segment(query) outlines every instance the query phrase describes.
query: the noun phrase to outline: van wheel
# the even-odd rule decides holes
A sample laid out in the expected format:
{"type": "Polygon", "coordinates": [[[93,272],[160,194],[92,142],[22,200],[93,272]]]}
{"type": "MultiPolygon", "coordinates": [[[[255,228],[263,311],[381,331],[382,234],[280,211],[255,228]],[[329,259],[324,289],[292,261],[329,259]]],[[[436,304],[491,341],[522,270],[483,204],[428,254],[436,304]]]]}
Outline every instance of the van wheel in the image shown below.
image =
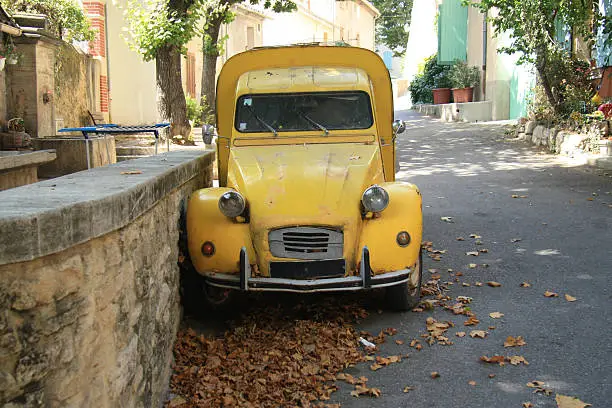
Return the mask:
{"type": "Polygon", "coordinates": [[[394,310],[403,311],[407,311],[417,306],[420,300],[421,285],[422,279],[422,252],[420,252],[413,270],[418,273],[412,273],[408,282],[398,285],[390,287],[386,289],[386,299],[389,307],[394,310]]]}
{"type": "Polygon", "coordinates": [[[181,274],[180,281],[181,299],[183,307],[186,313],[194,315],[198,315],[205,311],[216,310],[221,310],[227,307],[235,296],[234,290],[215,287],[206,283],[204,279],[195,269],[187,257],[183,262],[180,269],[181,274]]]}

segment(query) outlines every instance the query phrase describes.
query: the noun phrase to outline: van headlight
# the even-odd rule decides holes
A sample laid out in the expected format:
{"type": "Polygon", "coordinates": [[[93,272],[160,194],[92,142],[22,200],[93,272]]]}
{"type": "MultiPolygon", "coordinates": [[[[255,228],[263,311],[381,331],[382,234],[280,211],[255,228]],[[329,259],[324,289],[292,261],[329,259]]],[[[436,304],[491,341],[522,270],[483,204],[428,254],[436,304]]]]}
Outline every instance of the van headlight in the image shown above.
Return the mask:
{"type": "Polygon", "coordinates": [[[235,191],[229,191],[221,195],[218,202],[219,210],[226,216],[230,218],[234,218],[240,216],[244,211],[246,206],[246,202],[243,196],[239,193],[235,191]]]}
{"type": "Polygon", "coordinates": [[[387,208],[389,201],[389,196],[386,190],[381,187],[377,185],[373,185],[365,190],[362,196],[361,201],[363,206],[366,211],[371,212],[380,212],[387,208]]]}

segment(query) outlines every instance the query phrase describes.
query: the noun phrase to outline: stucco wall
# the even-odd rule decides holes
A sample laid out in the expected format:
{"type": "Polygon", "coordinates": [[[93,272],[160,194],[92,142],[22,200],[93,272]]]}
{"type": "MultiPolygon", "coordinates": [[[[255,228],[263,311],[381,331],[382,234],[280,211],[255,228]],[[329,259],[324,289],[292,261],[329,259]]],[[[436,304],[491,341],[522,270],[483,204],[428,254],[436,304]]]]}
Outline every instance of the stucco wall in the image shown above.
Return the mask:
{"type": "Polygon", "coordinates": [[[336,1],[336,13],[334,20],[336,28],[334,35],[335,40],[343,40],[351,45],[374,50],[375,46],[374,29],[375,31],[375,13],[361,1],[344,1],[336,1]],[[343,28],[343,37],[341,39],[340,28],[343,28]]]}
{"type": "Polygon", "coordinates": [[[195,189],[211,185],[212,152],[176,152],[125,162],[1,192],[0,225],[0,325],[0,405],[9,407],[34,406],[59,407],[155,407],[161,404],[170,373],[171,351],[180,316],[177,261],[178,257],[179,217],[188,195],[195,189]],[[120,174],[137,170],[139,174],[120,174]]]}
{"type": "Polygon", "coordinates": [[[131,50],[125,41],[123,27],[127,27],[123,12],[127,8],[128,0],[118,0],[106,3],[108,55],[107,55],[109,66],[108,76],[110,80],[110,115],[113,123],[132,125],[158,123],[161,117],[158,110],[158,90],[156,84],[155,62],[144,62],[138,53],[131,50]]]}

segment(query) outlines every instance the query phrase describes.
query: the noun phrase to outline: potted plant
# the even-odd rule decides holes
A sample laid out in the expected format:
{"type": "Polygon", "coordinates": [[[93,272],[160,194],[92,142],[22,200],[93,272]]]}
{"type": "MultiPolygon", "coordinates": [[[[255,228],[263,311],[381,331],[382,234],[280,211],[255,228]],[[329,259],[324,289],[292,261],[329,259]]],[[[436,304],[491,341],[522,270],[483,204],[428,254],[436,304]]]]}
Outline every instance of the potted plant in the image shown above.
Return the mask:
{"type": "Polygon", "coordinates": [[[442,70],[434,76],[433,81],[434,88],[432,89],[433,97],[433,104],[445,104],[450,103],[451,97],[451,87],[452,85],[449,77],[449,73],[448,69],[442,70]]]}
{"type": "Polygon", "coordinates": [[[454,102],[459,103],[472,102],[473,98],[473,89],[480,84],[480,70],[474,66],[468,66],[466,62],[457,60],[450,70],[449,76],[453,89],[452,88],[454,102]]]}
{"type": "Polygon", "coordinates": [[[5,40],[4,43],[3,49],[0,53],[0,58],[3,58],[5,64],[13,65],[18,63],[21,56],[21,52],[20,54],[17,48],[10,37],[9,40],[5,40]]]}

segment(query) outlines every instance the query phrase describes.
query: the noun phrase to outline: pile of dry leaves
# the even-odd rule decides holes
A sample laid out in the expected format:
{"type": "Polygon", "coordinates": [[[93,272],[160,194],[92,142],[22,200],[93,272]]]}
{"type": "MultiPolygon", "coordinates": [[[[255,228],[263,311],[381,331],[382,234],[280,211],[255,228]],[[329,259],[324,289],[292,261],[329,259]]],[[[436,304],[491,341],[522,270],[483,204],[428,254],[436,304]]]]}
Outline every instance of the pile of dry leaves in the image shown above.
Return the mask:
{"type": "Polygon", "coordinates": [[[174,407],[214,407],[231,406],[260,407],[297,406],[308,407],[329,399],[330,395],[337,389],[335,383],[337,374],[349,365],[362,361],[365,357],[358,343],[359,335],[350,324],[367,316],[367,311],[355,304],[348,306],[332,299],[323,304],[309,305],[300,304],[291,309],[286,307],[260,306],[248,313],[237,326],[226,332],[222,338],[207,338],[188,329],[179,333],[175,346],[175,361],[174,374],[171,380],[171,391],[175,396],[168,405],[174,407]]]}

